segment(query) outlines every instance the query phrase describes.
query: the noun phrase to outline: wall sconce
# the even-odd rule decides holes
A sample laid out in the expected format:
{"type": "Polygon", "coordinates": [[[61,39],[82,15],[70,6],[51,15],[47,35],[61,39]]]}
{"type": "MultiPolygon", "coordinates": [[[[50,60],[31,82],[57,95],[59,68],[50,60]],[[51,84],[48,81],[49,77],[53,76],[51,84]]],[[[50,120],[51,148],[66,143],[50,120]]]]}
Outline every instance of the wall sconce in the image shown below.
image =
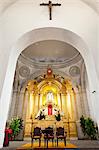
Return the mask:
{"type": "Polygon", "coordinates": [[[95,90],[91,92],[93,93],[93,94],[97,92],[95,90]]]}

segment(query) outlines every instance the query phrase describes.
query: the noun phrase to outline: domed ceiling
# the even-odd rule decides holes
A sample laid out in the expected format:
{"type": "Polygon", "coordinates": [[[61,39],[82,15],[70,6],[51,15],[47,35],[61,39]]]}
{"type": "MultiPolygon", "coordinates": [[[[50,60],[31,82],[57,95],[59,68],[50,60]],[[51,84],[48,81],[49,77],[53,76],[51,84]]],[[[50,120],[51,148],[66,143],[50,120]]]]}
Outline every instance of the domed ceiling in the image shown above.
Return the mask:
{"type": "Polygon", "coordinates": [[[79,52],[72,46],[67,43],[59,41],[53,40],[47,40],[45,41],[41,41],[33,44],[26,48],[21,54],[19,60],[20,58],[22,62],[23,60],[29,62],[27,63],[32,63],[38,66],[46,66],[50,65],[54,67],[57,66],[63,66],[70,65],[70,64],[78,62],[82,57],[81,56],[79,52]]]}

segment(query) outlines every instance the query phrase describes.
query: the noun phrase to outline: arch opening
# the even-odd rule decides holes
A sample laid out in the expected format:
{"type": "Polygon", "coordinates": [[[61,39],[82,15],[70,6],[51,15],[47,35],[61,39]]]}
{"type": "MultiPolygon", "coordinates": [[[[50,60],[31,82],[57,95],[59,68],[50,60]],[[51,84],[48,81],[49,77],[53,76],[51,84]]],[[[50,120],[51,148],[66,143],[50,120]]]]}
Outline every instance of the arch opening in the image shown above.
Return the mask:
{"type": "MultiPolygon", "coordinates": [[[[50,28],[40,28],[42,29],[37,29],[29,32],[24,35],[24,36],[19,39],[12,49],[11,56],[10,54],[9,61],[7,71],[7,72],[4,85],[2,94],[1,99],[2,100],[4,99],[5,95],[6,83],[10,83],[8,85],[9,93],[6,97],[3,103],[3,104],[8,100],[10,104],[11,90],[11,88],[13,83],[12,78],[14,78],[14,73],[17,61],[18,58],[21,52],[30,45],[37,42],[47,40],[56,40],[68,43],[70,45],[71,45],[77,49],[80,53],[84,59],[85,64],[87,71],[89,84],[91,89],[92,88],[93,89],[94,87],[90,81],[90,78],[92,78],[92,71],[90,69],[90,63],[91,65],[93,61],[90,60],[88,63],[87,59],[90,54],[88,50],[86,52],[87,47],[86,45],[80,37],[74,33],[70,31],[64,30],[66,29],[50,28]],[[8,73],[10,69],[11,67],[12,69],[10,73],[10,77],[8,73]],[[90,73],[90,77],[89,75],[90,73]]],[[[3,128],[4,130],[4,126],[7,119],[7,114],[6,114],[2,122],[3,128]]],[[[7,106],[7,111],[9,107],[10,106],[7,106]]],[[[90,115],[93,115],[93,113],[91,112],[92,114],[90,115]]],[[[90,106],[91,108],[91,105],[90,106]]]]}

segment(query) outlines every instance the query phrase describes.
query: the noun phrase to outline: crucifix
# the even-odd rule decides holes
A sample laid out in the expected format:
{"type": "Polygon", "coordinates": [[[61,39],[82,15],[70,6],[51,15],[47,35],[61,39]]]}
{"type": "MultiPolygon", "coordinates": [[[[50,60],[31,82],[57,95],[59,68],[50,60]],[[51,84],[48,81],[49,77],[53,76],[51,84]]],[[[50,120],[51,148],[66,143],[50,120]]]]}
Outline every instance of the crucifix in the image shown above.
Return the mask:
{"type": "Polygon", "coordinates": [[[49,10],[49,19],[52,20],[52,6],[61,6],[61,4],[57,3],[52,3],[52,1],[47,2],[49,3],[41,3],[40,6],[48,6],[49,10]]]}

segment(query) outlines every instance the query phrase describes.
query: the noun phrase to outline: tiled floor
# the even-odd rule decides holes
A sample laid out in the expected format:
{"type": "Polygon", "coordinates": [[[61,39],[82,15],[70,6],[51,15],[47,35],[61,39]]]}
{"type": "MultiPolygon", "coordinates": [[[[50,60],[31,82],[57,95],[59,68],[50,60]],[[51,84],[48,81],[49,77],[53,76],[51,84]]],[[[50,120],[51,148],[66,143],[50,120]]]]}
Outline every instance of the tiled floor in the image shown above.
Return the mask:
{"type": "MultiPolygon", "coordinates": [[[[92,150],[96,149],[99,150],[99,140],[92,140],[94,141],[90,140],[70,140],[70,143],[74,144],[79,148],[81,149],[79,150],[86,150],[84,149],[88,150],[92,150]]],[[[15,149],[22,146],[20,145],[23,145],[27,143],[30,143],[32,141],[28,138],[23,141],[18,141],[10,142],[9,147],[5,147],[1,149],[3,150],[17,150],[15,149]]]]}

